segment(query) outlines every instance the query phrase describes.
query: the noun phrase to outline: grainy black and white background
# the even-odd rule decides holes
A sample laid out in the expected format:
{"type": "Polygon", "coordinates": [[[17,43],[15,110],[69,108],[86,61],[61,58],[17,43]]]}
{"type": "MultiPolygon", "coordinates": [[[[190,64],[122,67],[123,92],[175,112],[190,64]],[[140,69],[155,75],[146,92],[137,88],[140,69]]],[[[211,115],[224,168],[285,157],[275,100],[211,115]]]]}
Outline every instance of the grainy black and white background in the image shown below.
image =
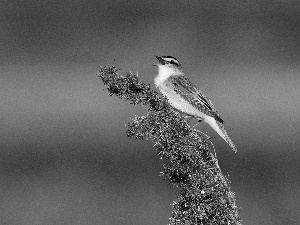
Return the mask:
{"type": "MultiPolygon", "coordinates": [[[[172,55],[179,59],[187,75],[213,102],[225,122],[225,127],[239,150],[235,155],[218,135],[214,141],[220,165],[224,173],[229,173],[244,225],[261,224],[267,225],[300,224],[300,24],[300,4],[298,0],[242,0],[180,1],[176,0],[156,1],[46,0],[1,0],[0,5],[0,194],[0,225],[36,225],[65,224],[69,225],[156,224],[167,224],[171,213],[171,203],[179,193],[179,189],[171,188],[159,175],[161,163],[150,142],[127,140],[124,124],[135,114],[141,115],[145,110],[108,95],[96,73],[99,65],[116,65],[124,73],[130,69],[134,73],[138,71],[140,79],[151,83],[158,70],[153,66],[157,61],[154,55],[172,55]]],[[[208,125],[200,124],[199,129],[213,136],[214,132],[208,125]]]]}

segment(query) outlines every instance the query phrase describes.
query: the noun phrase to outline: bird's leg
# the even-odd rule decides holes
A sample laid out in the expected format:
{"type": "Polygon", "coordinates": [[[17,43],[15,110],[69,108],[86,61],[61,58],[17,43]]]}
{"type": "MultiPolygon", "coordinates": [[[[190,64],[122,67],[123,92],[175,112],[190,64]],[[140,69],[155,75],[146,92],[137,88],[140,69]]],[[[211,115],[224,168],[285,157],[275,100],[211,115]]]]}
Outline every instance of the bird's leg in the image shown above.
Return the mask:
{"type": "Polygon", "coordinates": [[[197,120],[196,124],[191,127],[194,128],[200,123],[204,120],[202,119],[197,118],[197,120]]]}

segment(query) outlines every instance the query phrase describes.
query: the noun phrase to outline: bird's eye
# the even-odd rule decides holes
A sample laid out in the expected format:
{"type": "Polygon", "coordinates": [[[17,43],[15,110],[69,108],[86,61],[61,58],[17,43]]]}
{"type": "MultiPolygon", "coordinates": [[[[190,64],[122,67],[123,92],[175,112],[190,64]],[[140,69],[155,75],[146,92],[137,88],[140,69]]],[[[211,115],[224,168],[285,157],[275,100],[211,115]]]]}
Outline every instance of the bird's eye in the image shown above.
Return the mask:
{"type": "Polygon", "coordinates": [[[178,65],[175,61],[171,60],[170,63],[173,64],[178,65]]]}

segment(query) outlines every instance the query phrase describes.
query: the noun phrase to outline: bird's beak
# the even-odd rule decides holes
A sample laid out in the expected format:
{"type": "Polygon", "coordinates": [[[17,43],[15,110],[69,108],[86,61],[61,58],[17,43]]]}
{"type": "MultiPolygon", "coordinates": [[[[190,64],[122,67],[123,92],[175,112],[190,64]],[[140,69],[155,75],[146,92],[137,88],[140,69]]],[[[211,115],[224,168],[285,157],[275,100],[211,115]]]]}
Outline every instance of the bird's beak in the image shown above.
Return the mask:
{"type": "Polygon", "coordinates": [[[164,65],[165,63],[165,62],[162,57],[156,56],[155,56],[158,60],[160,63],[160,64],[164,65]]]}

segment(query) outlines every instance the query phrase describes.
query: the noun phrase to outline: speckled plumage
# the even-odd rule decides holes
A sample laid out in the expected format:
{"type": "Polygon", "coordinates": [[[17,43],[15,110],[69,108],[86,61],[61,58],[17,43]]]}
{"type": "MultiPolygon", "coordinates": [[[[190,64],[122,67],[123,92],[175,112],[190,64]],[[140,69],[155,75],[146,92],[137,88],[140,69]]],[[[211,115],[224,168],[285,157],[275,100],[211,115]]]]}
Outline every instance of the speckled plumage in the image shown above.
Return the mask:
{"type": "Polygon", "coordinates": [[[166,84],[172,86],[171,88],[183,98],[200,111],[208,115],[213,117],[218,121],[223,124],[223,120],[220,117],[211,101],[194,85],[184,76],[182,75],[175,75],[177,76],[172,76],[167,79],[166,84]]]}

